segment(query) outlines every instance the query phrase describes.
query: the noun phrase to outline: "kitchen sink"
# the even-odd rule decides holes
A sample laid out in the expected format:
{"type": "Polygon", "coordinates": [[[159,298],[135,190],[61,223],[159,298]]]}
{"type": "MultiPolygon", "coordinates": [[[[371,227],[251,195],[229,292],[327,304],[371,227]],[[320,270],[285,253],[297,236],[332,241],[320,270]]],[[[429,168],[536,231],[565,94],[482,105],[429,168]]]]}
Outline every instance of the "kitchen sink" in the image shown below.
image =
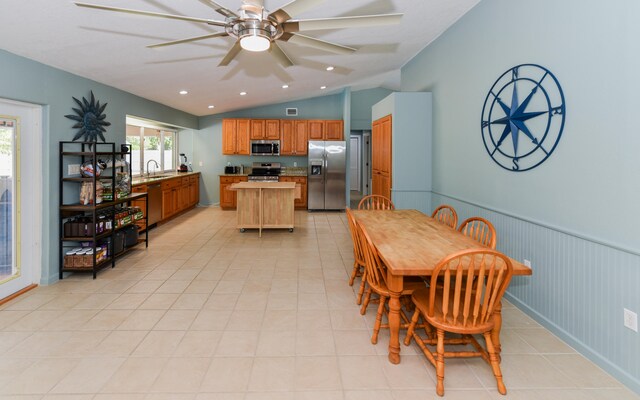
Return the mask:
{"type": "Polygon", "coordinates": [[[147,179],[151,180],[155,179],[159,179],[166,178],[170,177],[170,175],[152,175],[145,179],[147,179]]]}

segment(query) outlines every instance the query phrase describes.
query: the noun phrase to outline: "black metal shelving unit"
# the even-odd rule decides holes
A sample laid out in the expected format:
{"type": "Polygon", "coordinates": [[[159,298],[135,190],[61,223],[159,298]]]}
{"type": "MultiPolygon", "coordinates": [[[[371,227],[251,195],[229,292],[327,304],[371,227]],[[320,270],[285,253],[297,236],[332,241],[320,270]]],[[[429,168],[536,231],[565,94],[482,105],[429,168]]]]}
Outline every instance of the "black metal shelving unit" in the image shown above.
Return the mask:
{"type": "Polygon", "coordinates": [[[119,253],[115,255],[115,233],[129,226],[136,226],[135,219],[131,217],[131,223],[116,227],[116,206],[129,203],[136,200],[145,200],[145,211],[142,219],[147,223],[148,208],[147,193],[131,193],[124,197],[118,198],[116,188],[116,177],[118,172],[123,172],[124,167],[122,163],[118,166],[116,162],[116,157],[123,158],[128,157],[127,161],[129,177],[131,180],[131,150],[130,146],[124,151],[116,152],[115,143],[103,143],[60,141],[59,146],[59,196],[59,217],[60,227],[59,253],[60,257],[59,278],[63,280],[64,272],[92,272],[94,280],[98,271],[108,266],[115,267],[116,259],[134,249],[143,242],[148,248],[148,231],[144,230],[144,238],[139,237],[136,244],[126,247],[119,253]],[[93,249],[91,266],[84,265],[80,266],[65,264],[65,249],[78,247],[81,242],[89,242],[90,246],[84,247],[93,249]],[[81,164],[91,160],[95,168],[97,159],[107,162],[108,167],[99,177],[94,173],[92,177],[70,176],[65,172],[69,164],[81,164]],[[91,235],[65,235],[64,223],[74,217],[88,217],[88,223],[91,228],[91,235]],[[97,203],[97,181],[110,180],[112,191],[111,200],[97,203]],[[84,205],[78,202],[80,189],[79,184],[91,183],[92,191],[92,203],[84,205]],[[99,261],[96,250],[99,241],[109,238],[106,258],[99,261]],[[97,225],[99,212],[105,212],[107,218],[103,221],[108,228],[103,232],[98,233],[97,225]]]}

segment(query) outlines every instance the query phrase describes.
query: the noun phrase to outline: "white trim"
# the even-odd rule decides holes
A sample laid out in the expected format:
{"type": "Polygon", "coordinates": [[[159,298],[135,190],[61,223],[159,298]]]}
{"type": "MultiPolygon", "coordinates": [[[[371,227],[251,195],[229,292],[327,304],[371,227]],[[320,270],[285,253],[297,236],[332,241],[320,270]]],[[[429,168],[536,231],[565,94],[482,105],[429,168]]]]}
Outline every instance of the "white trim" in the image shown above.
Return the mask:
{"type": "Polygon", "coordinates": [[[20,154],[18,155],[20,164],[20,195],[19,199],[21,211],[19,215],[20,235],[20,258],[22,277],[4,284],[0,297],[4,297],[20,290],[25,287],[34,283],[38,283],[41,277],[43,261],[42,254],[42,247],[47,236],[43,227],[43,208],[48,205],[43,204],[43,132],[43,106],[4,99],[0,99],[0,113],[15,117],[20,120],[20,154]]]}

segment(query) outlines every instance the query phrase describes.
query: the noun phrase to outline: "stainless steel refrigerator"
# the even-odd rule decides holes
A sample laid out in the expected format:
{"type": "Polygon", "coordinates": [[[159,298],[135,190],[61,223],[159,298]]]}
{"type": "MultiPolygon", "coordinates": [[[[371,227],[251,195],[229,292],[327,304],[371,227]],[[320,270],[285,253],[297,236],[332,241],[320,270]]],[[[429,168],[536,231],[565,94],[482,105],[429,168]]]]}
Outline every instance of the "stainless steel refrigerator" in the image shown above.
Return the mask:
{"type": "Polygon", "coordinates": [[[346,206],[346,141],[308,141],[308,210],[344,210],[346,206]]]}

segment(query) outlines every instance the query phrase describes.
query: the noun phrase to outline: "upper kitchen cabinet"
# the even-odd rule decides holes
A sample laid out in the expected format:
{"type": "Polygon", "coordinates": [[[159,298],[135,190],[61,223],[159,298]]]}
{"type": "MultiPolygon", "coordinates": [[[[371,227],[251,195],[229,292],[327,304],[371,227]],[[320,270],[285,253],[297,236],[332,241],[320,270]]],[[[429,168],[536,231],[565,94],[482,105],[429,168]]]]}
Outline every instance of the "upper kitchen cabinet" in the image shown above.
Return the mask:
{"type": "Polygon", "coordinates": [[[312,141],[313,140],[324,140],[324,120],[308,120],[307,122],[308,136],[308,140],[312,141]]]}
{"type": "Polygon", "coordinates": [[[308,135],[307,130],[308,125],[306,120],[281,120],[280,123],[281,132],[280,139],[280,155],[307,155],[307,147],[308,135]]]}
{"type": "Polygon", "coordinates": [[[340,141],[344,140],[344,124],[342,120],[324,120],[324,140],[330,141],[334,140],[336,141],[340,141]]]}
{"type": "Polygon", "coordinates": [[[250,155],[250,144],[251,120],[247,119],[223,119],[222,130],[222,147],[224,155],[250,155]]]}
{"type": "Polygon", "coordinates": [[[271,119],[267,120],[261,119],[252,119],[250,125],[250,140],[278,140],[280,137],[280,121],[271,119]]]}
{"type": "Polygon", "coordinates": [[[309,141],[316,140],[324,140],[329,141],[333,140],[338,141],[342,141],[344,137],[343,131],[344,125],[342,120],[307,120],[308,138],[309,141]]]}
{"type": "Polygon", "coordinates": [[[371,141],[372,147],[372,193],[389,194],[397,209],[419,209],[427,212],[431,211],[431,196],[432,184],[431,180],[432,150],[432,94],[424,92],[397,92],[391,94],[372,107],[373,128],[371,141]]]}

